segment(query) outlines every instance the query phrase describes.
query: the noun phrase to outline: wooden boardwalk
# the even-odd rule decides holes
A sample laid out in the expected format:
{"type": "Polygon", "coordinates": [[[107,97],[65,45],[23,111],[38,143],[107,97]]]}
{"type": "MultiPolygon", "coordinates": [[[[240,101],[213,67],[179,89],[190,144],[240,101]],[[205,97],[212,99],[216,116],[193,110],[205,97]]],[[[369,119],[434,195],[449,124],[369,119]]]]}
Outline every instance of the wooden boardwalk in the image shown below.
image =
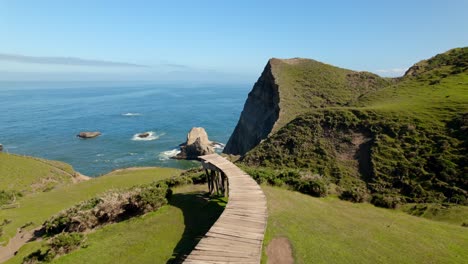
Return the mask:
{"type": "Polygon", "coordinates": [[[251,177],[229,161],[215,153],[210,155],[202,156],[199,158],[204,162],[214,166],[224,173],[228,179],[228,191],[229,199],[226,207],[222,214],[211,228],[199,242],[193,251],[189,254],[184,262],[189,264],[194,263],[260,263],[262,252],[262,246],[267,220],[267,209],[266,198],[261,188],[251,177]]]}

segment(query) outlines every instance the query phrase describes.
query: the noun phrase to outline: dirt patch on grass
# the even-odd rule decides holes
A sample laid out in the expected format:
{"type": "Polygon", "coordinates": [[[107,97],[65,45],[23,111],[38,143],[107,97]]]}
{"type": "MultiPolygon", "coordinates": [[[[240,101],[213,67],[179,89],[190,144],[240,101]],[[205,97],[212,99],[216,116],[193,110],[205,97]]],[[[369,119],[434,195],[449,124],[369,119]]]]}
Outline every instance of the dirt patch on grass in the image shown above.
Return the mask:
{"type": "Polygon", "coordinates": [[[292,253],[292,248],[290,243],[288,239],[284,237],[279,237],[281,238],[274,238],[269,244],[267,248],[268,264],[292,264],[294,263],[294,259],[292,253]]]}

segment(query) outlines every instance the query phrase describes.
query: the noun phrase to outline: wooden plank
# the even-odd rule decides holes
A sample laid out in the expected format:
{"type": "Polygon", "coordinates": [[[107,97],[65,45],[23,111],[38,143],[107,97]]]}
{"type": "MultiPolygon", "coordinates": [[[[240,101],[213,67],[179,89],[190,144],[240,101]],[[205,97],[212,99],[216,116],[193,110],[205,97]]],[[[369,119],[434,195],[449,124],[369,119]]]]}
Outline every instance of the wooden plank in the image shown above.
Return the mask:
{"type": "Polygon", "coordinates": [[[184,263],[253,263],[260,263],[262,246],[267,218],[267,205],[266,198],[262,190],[255,180],[228,160],[216,154],[211,154],[198,157],[207,165],[214,170],[222,171],[227,176],[229,184],[229,199],[224,211],[207,233],[199,242],[193,251],[187,257],[184,263]]]}
{"type": "Polygon", "coordinates": [[[211,233],[206,235],[206,238],[213,238],[226,239],[234,241],[247,242],[245,243],[255,244],[261,246],[262,240],[253,239],[241,237],[234,236],[223,234],[211,233]]]}

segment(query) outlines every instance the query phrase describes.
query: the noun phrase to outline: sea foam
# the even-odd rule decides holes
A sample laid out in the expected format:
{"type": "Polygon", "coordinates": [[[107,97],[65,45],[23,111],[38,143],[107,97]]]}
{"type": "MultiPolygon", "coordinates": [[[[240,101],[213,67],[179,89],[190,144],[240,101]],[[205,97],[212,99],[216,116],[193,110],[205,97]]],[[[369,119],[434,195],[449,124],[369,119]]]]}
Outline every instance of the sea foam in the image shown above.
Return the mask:
{"type": "Polygon", "coordinates": [[[213,147],[215,150],[221,150],[221,151],[225,148],[225,144],[218,142],[214,142],[213,147]]]}
{"type": "Polygon", "coordinates": [[[134,135],[133,136],[131,140],[136,141],[150,141],[155,140],[159,138],[165,134],[163,133],[159,134],[159,135],[152,131],[147,131],[149,132],[144,132],[150,134],[147,137],[143,138],[139,137],[138,135],[142,133],[138,133],[134,135]]]}
{"type": "Polygon", "coordinates": [[[174,157],[181,152],[180,149],[172,149],[174,150],[165,151],[160,153],[159,156],[159,160],[168,160],[173,157],[174,157]]]}
{"type": "Polygon", "coordinates": [[[122,116],[140,116],[143,114],[139,113],[133,113],[130,112],[122,114],[122,116]]]}

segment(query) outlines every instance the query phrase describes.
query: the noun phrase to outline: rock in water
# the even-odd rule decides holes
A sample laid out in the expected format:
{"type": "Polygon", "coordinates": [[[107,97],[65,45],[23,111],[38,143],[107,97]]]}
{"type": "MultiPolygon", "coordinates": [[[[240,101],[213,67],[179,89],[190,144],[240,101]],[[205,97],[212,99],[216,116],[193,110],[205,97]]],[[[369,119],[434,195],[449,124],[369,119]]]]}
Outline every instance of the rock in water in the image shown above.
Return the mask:
{"type": "Polygon", "coordinates": [[[101,132],[81,132],[76,136],[78,137],[86,139],[90,138],[94,138],[101,135],[101,132]]]}
{"type": "Polygon", "coordinates": [[[4,145],[0,144],[0,152],[4,151],[3,150],[3,146],[4,145]]]}
{"type": "Polygon", "coordinates": [[[214,153],[214,149],[213,144],[208,138],[208,136],[204,128],[200,127],[195,127],[190,130],[187,136],[187,141],[180,145],[181,151],[178,155],[173,158],[180,159],[198,159],[198,156],[212,154],[214,153]]]}
{"type": "Polygon", "coordinates": [[[150,136],[150,133],[148,132],[143,132],[145,133],[141,133],[137,135],[137,137],[142,138],[146,138],[150,136]]]}

